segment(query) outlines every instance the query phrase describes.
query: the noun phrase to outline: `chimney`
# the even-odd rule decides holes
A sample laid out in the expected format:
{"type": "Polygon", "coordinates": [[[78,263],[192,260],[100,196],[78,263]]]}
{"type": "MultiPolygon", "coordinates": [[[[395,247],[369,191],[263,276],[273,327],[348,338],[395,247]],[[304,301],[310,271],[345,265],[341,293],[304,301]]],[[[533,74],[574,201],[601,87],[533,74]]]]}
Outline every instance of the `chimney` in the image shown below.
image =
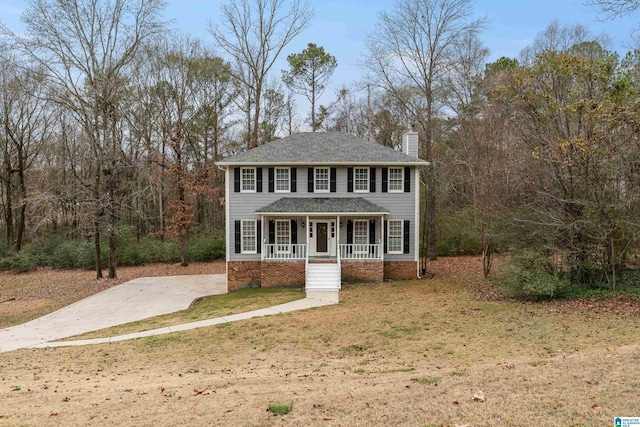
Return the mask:
{"type": "Polygon", "coordinates": [[[403,134],[402,139],[402,151],[403,153],[413,157],[418,158],[418,133],[413,130],[413,125],[410,125],[409,130],[403,134]]]}

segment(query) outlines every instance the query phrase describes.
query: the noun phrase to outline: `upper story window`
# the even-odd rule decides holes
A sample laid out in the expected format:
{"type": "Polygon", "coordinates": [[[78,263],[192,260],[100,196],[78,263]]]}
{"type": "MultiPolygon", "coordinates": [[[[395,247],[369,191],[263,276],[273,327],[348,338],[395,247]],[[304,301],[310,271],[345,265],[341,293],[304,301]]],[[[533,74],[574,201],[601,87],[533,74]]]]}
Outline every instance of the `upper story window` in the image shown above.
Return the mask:
{"type": "Polygon", "coordinates": [[[241,168],[241,192],[250,193],[256,192],[256,168],[241,168]]]}
{"type": "Polygon", "coordinates": [[[290,168],[275,168],[275,192],[290,192],[290,168]]]}
{"type": "Polygon", "coordinates": [[[388,248],[387,252],[390,254],[403,254],[403,220],[389,220],[387,227],[387,244],[388,248]]]}
{"type": "Polygon", "coordinates": [[[369,192],[369,168],[354,168],[354,192],[369,192]]]}
{"type": "Polygon", "coordinates": [[[329,168],[315,168],[314,192],[330,192],[329,181],[330,181],[329,168]]]}
{"type": "Polygon", "coordinates": [[[404,192],[404,187],[403,185],[404,181],[404,168],[389,168],[388,189],[389,192],[404,192]]]}

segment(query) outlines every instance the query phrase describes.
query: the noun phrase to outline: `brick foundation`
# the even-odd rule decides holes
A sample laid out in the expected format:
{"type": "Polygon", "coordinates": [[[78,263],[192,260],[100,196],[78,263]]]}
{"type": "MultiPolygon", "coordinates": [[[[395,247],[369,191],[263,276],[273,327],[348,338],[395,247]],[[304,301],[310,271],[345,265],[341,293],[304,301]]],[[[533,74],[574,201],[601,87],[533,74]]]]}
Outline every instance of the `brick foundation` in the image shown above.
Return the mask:
{"type": "Polygon", "coordinates": [[[261,281],[261,287],[281,287],[304,286],[305,282],[305,261],[285,261],[265,260],[262,262],[261,281]]]}
{"type": "Polygon", "coordinates": [[[384,280],[402,280],[417,279],[417,262],[413,261],[384,261],[384,280]]]}
{"type": "Polygon", "coordinates": [[[383,281],[383,276],[384,270],[382,261],[360,261],[342,260],[341,265],[342,281],[345,282],[372,283],[379,283],[383,281]]]}
{"type": "Polygon", "coordinates": [[[239,289],[252,286],[259,287],[261,278],[261,261],[227,261],[227,269],[228,291],[230,292],[239,289]]]}

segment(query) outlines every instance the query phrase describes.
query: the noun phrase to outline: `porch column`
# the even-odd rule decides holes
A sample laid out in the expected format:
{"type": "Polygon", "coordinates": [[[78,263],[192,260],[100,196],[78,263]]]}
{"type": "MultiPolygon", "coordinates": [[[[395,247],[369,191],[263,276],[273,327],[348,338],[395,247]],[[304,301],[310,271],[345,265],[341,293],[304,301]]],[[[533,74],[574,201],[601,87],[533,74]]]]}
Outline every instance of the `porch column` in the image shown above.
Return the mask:
{"type": "Polygon", "coordinates": [[[307,214],[306,219],[306,225],[307,226],[303,227],[305,233],[306,245],[306,257],[307,261],[309,259],[310,249],[309,244],[310,246],[309,238],[309,234],[310,226],[309,217],[307,214]]]}
{"type": "Polygon", "coordinates": [[[338,259],[341,256],[340,251],[340,217],[338,214],[336,221],[336,255],[338,259]]]}
{"type": "Polygon", "coordinates": [[[381,235],[380,242],[380,249],[379,247],[381,260],[384,261],[384,215],[383,213],[380,217],[380,237],[381,235]]]}
{"type": "Polygon", "coordinates": [[[256,243],[260,245],[261,251],[261,261],[263,261],[265,256],[265,248],[263,243],[264,241],[264,223],[265,223],[264,219],[264,215],[260,214],[261,228],[260,233],[261,237],[261,241],[256,243]]]}

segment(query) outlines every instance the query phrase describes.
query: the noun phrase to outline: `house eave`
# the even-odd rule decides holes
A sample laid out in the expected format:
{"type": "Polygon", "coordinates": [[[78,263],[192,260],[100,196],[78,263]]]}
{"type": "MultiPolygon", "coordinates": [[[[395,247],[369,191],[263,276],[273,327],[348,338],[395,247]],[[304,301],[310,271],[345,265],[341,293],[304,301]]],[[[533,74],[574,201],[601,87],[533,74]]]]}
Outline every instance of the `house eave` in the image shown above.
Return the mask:
{"type": "Polygon", "coordinates": [[[362,161],[327,162],[224,162],[226,161],[217,162],[216,165],[224,167],[229,166],[349,166],[354,165],[377,166],[408,166],[425,167],[430,165],[431,163],[420,159],[419,161],[411,162],[383,161],[370,162],[362,161]]]}
{"type": "Polygon", "coordinates": [[[255,211],[255,214],[266,216],[296,216],[325,217],[348,216],[374,216],[389,215],[390,212],[382,212],[378,211],[376,212],[265,212],[255,211]]]}

